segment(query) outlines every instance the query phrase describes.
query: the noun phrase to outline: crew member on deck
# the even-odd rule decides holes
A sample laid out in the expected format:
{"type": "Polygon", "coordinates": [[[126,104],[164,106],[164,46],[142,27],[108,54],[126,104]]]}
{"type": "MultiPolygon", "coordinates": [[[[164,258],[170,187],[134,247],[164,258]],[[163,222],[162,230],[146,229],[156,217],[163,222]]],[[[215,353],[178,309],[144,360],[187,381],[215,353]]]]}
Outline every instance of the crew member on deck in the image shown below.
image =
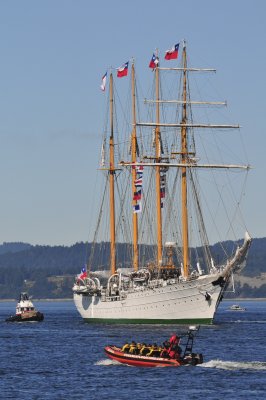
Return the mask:
{"type": "Polygon", "coordinates": [[[168,351],[169,357],[173,359],[179,359],[182,351],[182,349],[179,345],[181,338],[175,335],[174,335],[169,339],[170,345],[168,351]]]}
{"type": "Polygon", "coordinates": [[[137,346],[135,341],[132,341],[132,342],[129,349],[129,353],[131,354],[135,354],[136,352],[136,350],[137,346]]]}
{"type": "Polygon", "coordinates": [[[121,350],[124,352],[128,353],[130,348],[130,344],[128,343],[124,344],[124,345],[121,350]]]}
{"type": "Polygon", "coordinates": [[[157,345],[155,342],[151,347],[150,350],[150,352],[145,355],[155,357],[160,355],[161,350],[157,345]]]}
{"type": "Polygon", "coordinates": [[[146,353],[149,353],[150,349],[149,348],[146,344],[147,343],[143,343],[142,347],[140,351],[140,355],[144,356],[148,354],[146,353]]]}

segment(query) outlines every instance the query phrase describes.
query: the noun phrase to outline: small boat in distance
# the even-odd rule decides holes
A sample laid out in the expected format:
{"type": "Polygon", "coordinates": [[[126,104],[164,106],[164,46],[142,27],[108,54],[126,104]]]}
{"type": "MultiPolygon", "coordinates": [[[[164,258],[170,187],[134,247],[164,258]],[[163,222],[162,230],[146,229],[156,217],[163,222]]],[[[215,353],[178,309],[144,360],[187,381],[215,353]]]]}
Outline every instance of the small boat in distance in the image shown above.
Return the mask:
{"type": "Polygon", "coordinates": [[[235,304],[229,307],[230,312],[231,311],[246,311],[246,308],[245,307],[241,307],[237,304],[235,304]]]}
{"type": "Polygon", "coordinates": [[[202,354],[192,352],[194,339],[196,333],[199,329],[199,327],[191,326],[186,334],[187,340],[183,356],[182,353],[182,349],[180,346],[180,337],[173,335],[168,341],[164,342],[163,346],[157,346],[157,344],[151,345],[141,344],[137,344],[133,341],[131,345],[127,344],[121,348],[111,345],[106,346],[104,350],[108,357],[123,364],[139,367],[177,367],[187,365],[195,365],[204,363],[202,354]]]}
{"type": "Polygon", "coordinates": [[[43,313],[37,311],[32,302],[29,298],[28,294],[25,292],[20,293],[20,297],[16,307],[16,314],[11,316],[6,319],[6,322],[39,322],[43,321],[44,317],[43,313]]]}

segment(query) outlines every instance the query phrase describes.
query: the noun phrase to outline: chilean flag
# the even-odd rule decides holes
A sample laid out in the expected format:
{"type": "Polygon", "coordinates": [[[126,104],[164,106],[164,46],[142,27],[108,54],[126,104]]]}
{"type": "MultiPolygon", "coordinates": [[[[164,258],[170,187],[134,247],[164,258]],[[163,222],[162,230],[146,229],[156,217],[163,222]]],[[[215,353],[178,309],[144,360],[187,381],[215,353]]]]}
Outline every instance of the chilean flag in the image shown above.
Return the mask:
{"type": "Polygon", "coordinates": [[[167,60],[177,59],[178,57],[179,43],[175,45],[171,48],[172,49],[166,51],[165,58],[167,60]]]}
{"type": "Polygon", "coordinates": [[[155,69],[159,62],[159,60],[157,56],[156,57],[154,53],[152,57],[152,58],[149,64],[149,68],[155,69]]]}
{"type": "Polygon", "coordinates": [[[81,279],[82,280],[87,277],[87,271],[85,266],[84,266],[81,271],[81,272],[78,277],[78,279],[81,279]]]}
{"type": "Polygon", "coordinates": [[[127,76],[128,72],[128,66],[129,62],[126,62],[126,63],[117,69],[117,77],[122,77],[127,76]]]}

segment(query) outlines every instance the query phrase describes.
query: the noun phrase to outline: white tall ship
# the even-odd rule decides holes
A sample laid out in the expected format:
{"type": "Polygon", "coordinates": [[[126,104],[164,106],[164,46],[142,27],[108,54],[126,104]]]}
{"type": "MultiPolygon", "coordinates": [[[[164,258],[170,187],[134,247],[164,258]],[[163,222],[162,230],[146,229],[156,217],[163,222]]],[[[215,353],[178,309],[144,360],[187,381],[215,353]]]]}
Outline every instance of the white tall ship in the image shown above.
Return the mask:
{"type": "MultiPolygon", "coordinates": [[[[116,106],[113,73],[109,73],[109,86],[107,127],[103,141],[101,168],[106,180],[102,198],[99,202],[99,215],[85,270],[76,279],[73,289],[75,305],[82,318],[87,322],[130,323],[194,323],[207,324],[212,323],[216,311],[234,273],[240,272],[245,264],[251,238],[247,232],[243,240],[226,242],[235,232],[237,222],[241,219],[240,198],[235,195],[236,183],[228,184],[230,172],[242,172],[234,175],[245,181],[249,167],[248,163],[234,164],[226,160],[224,143],[222,150],[213,150],[219,139],[213,139],[216,132],[220,135],[225,135],[224,131],[239,130],[237,125],[196,121],[195,109],[222,108],[227,103],[216,101],[206,101],[191,97],[191,79],[192,75],[212,73],[213,69],[189,67],[185,41],[179,57],[177,44],[165,57],[166,61],[179,59],[176,67],[162,67],[157,52],[153,57],[150,66],[153,70],[153,99],[144,101],[150,122],[141,122],[138,100],[134,61],[131,65],[130,84],[131,121],[124,124],[131,134],[121,135],[117,122],[117,117],[126,113],[116,113],[116,106]],[[228,235],[223,238],[220,247],[210,245],[207,230],[218,233],[217,224],[221,224],[228,235]],[[236,205],[225,205],[228,193],[230,198],[236,199],[236,205]],[[95,272],[102,266],[109,268],[106,275],[95,272]],[[163,75],[174,77],[174,84],[164,80],[163,75]],[[211,223],[204,223],[206,210],[211,217],[211,223]],[[222,162],[211,161],[213,157],[222,155],[222,162]],[[217,183],[215,179],[216,171],[223,183],[217,183]],[[174,92],[174,97],[167,100],[163,97],[174,92]],[[108,207],[108,217],[103,213],[106,203],[108,207]],[[219,205],[223,209],[225,217],[219,212],[219,205]],[[163,84],[167,85],[167,92],[162,91],[163,84]],[[206,138],[211,150],[203,143],[206,138]],[[211,182],[218,194],[214,195],[211,182]],[[102,247],[104,251],[103,256],[99,255],[102,247]],[[210,212],[209,205],[215,208],[210,212]],[[206,178],[208,172],[212,178],[206,178]],[[104,236],[107,231],[109,238],[104,236]]],[[[227,135],[227,147],[231,150],[233,142],[227,135]]],[[[119,76],[127,76],[128,63],[123,73],[119,76]]]]}

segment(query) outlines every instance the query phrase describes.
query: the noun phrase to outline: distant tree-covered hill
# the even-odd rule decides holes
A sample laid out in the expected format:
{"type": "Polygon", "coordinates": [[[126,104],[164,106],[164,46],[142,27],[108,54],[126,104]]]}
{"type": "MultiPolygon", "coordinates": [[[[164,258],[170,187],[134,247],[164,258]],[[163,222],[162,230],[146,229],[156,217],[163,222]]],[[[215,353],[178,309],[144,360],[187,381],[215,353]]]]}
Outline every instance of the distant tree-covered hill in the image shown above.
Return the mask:
{"type": "Polygon", "coordinates": [[[9,253],[14,253],[22,251],[26,249],[28,249],[32,246],[29,244],[20,242],[16,242],[8,243],[4,242],[1,246],[0,244],[0,254],[9,253]]]}
{"type": "MultiPolygon", "coordinates": [[[[16,298],[22,290],[27,290],[35,298],[61,298],[72,297],[72,287],[75,275],[80,272],[81,267],[86,263],[91,253],[91,244],[82,242],[69,246],[33,246],[29,244],[19,243],[3,243],[0,247],[0,299],[16,298]]],[[[251,246],[246,267],[242,273],[245,278],[239,281],[236,276],[236,293],[238,297],[266,297],[266,238],[254,239],[251,246]]],[[[96,244],[95,255],[93,260],[94,270],[106,269],[109,264],[109,243],[100,243],[96,244]],[[100,251],[98,251],[100,247],[104,247],[103,255],[99,258],[100,251]]],[[[123,265],[130,266],[131,247],[125,244],[119,244],[117,250],[119,257],[124,260],[123,265]]],[[[219,245],[214,245],[211,250],[216,262],[223,261],[224,256],[219,245]]],[[[152,252],[152,246],[142,246],[141,251],[147,260],[152,252]]],[[[223,246],[229,253],[233,251],[233,242],[223,242],[223,246]]],[[[200,258],[201,248],[197,250],[200,258]]]]}

